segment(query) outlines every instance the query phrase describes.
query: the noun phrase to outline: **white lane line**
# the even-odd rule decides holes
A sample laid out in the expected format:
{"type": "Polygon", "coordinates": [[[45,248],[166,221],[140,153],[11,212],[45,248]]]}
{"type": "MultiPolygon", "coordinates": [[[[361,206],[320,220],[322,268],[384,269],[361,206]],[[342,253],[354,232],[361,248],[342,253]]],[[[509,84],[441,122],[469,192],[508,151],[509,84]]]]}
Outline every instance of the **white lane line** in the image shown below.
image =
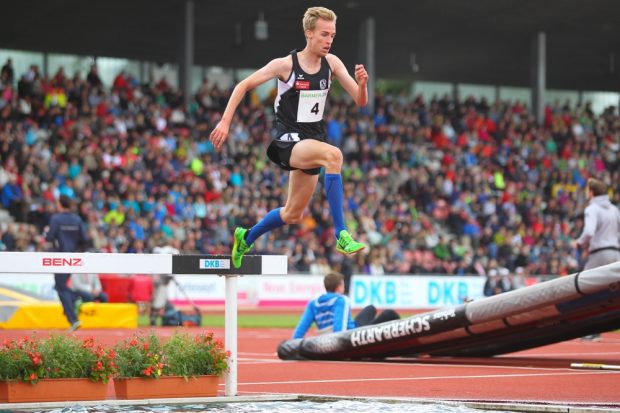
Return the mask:
{"type": "Polygon", "coordinates": [[[243,366],[250,365],[255,365],[259,364],[263,365],[268,364],[276,364],[272,362],[258,362],[260,361],[254,362],[244,362],[240,361],[239,364],[240,365],[245,365],[243,366]]]}
{"type": "Polygon", "coordinates": [[[257,352],[238,352],[238,355],[256,356],[269,357],[277,357],[277,353],[273,352],[261,352],[263,353],[257,352]]]}
{"type": "MultiPolygon", "coordinates": [[[[377,366],[416,367],[437,368],[437,367],[460,368],[468,369],[475,368],[500,369],[531,370],[544,371],[557,371],[562,367],[547,367],[525,366],[519,366],[503,364],[496,365],[478,364],[456,364],[408,362],[368,362],[342,361],[319,360],[315,361],[304,361],[306,362],[332,364],[340,364],[344,366],[377,366]]],[[[263,358],[238,358],[239,362],[242,363],[245,361],[270,363],[273,364],[290,364],[300,362],[295,360],[282,360],[275,358],[261,359],[263,358]]]]}
{"type": "MultiPolygon", "coordinates": [[[[564,356],[577,357],[587,355],[595,355],[593,356],[602,355],[620,355],[620,351],[612,351],[610,352],[567,352],[547,353],[541,354],[534,357],[539,358],[543,356],[564,356]]],[[[525,358],[531,358],[535,356],[529,354],[527,355],[521,355],[513,357],[518,358],[524,357],[525,358]]]]}
{"type": "Polygon", "coordinates": [[[238,358],[239,365],[240,364],[245,364],[243,365],[252,364],[280,364],[278,360],[257,359],[249,358],[238,358]]]}
{"type": "MultiPolygon", "coordinates": [[[[620,338],[603,338],[600,340],[595,341],[589,340],[575,339],[567,341],[551,344],[548,346],[565,347],[580,347],[585,346],[592,347],[596,346],[613,344],[614,345],[620,343],[620,338]]],[[[520,353],[531,352],[535,352],[539,349],[535,348],[518,351],[520,353]]]]}
{"type": "Polygon", "coordinates": [[[239,330],[238,335],[238,337],[242,337],[256,339],[254,338],[269,339],[274,339],[285,340],[290,338],[290,336],[281,334],[265,332],[244,332],[241,330],[239,330]]]}
{"type": "Polygon", "coordinates": [[[238,382],[238,385],[264,385],[301,384],[324,383],[337,383],[360,382],[405,381],[438,380],[447,380],[478,379],[495,378],[500,379],[505,378],[528,377],[559,376],[577,375],[620,374],[617,372],[607,371],[585,372],[576,372],[572,371],[563,373],[544,373],[522,374],[483,375],[444,376],[411,377],[381,378],[366,378],[344,379],[318,380],[284,381],[260,382],[238,382]]]}

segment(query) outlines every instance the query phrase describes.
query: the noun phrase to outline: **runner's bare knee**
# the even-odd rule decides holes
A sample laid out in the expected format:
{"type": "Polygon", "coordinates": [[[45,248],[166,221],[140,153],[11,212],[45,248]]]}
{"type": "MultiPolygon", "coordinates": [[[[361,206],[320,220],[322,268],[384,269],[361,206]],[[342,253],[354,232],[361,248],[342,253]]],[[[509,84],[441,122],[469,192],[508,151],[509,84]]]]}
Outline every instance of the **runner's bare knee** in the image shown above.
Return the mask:
{"type": "Polygon", "coordinates": [[[331,147],[329,151],[325,154],[327,162],[325,166],[328,172],[339,172],[342,166],[343,162],[343,157],[342,153],[339,148],[331,147]]]}

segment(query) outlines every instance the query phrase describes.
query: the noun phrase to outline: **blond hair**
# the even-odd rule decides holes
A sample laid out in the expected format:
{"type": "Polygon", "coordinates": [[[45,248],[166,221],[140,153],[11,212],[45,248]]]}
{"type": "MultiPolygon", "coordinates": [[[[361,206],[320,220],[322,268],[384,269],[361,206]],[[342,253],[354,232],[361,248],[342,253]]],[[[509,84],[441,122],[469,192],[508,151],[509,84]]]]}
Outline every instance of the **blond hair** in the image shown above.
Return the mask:
{"type": "Polygon", "coordinates": [[[303,27],[304,31],[309,30],[311,31],[315,29],[317,19],[322,19],[331,22],[333,21],[335,23],[337,18],[336,14],[331,10],[324,7],[312,7],[307,9],[304,15],[303,20],[303,27]]]}

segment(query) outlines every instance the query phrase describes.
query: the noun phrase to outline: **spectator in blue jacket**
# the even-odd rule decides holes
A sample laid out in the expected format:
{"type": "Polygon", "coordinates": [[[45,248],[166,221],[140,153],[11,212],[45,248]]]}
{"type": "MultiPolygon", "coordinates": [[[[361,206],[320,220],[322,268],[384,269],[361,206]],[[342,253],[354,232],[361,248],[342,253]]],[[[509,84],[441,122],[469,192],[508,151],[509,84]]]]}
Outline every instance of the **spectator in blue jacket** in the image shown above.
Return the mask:
{"type": "Polygon", "coordinates": [[[6,184],[0,193],[0,200],[3,207],[8,210],[10,214],[20,221],[25,221],[27,216],[27,205],[26,205],[23,192],[19,185],[15,176],[11,176],[6,184]]]}
{"type": "MultiPolygon", "coordinates": [[[[45,237],[48,242],[52,243],[52,250],[56,252],[80,252],[85,250],[89,239],[86,227],[81,218],[75,213],[71,211],[72,207],[72,201],[65,195],[61,195],[59,199],[60,211],[52,216],[49,227],[45,237]]],[[[64,313],[70,325],[70,330],[73,331],[79,328],[81,324],[76,315],[75,310],[75,293],[69,288],[68,283],[71,274],[60,273],[54,274],[55,283],[55,287],[62,305],[64,313]]]]}
{"type": "Polygon", "coordinates": [[[331,272],[324,277],[324,284],[326,293],[309,302],[294,332],[293,338],[298,339],[303,338],[313,323],[315,323],[319,334],[344,331],[368,325],[377,324],[388,321],[399,319],[400,317],[394,310],[385,310],[377,316],[377,311],[375,307],[371,305],[366,307],[353,319],[351,312],[351,307],[349,298],[344,295],[345,288],[344,277],[341,273],[331,272]]]}

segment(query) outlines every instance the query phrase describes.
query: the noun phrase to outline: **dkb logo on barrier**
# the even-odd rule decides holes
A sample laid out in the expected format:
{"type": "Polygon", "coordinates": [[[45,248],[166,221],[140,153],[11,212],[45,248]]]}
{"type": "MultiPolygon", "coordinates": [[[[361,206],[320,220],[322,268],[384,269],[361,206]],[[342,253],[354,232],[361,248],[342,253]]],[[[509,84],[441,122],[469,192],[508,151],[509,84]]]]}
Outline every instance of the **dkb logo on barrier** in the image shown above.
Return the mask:
{"type": "Polygon", "coordinates": [[[230,260],[228,259],[200,259],[199,264],[199,268],[202,269],[230,269],[230,260]]]}

